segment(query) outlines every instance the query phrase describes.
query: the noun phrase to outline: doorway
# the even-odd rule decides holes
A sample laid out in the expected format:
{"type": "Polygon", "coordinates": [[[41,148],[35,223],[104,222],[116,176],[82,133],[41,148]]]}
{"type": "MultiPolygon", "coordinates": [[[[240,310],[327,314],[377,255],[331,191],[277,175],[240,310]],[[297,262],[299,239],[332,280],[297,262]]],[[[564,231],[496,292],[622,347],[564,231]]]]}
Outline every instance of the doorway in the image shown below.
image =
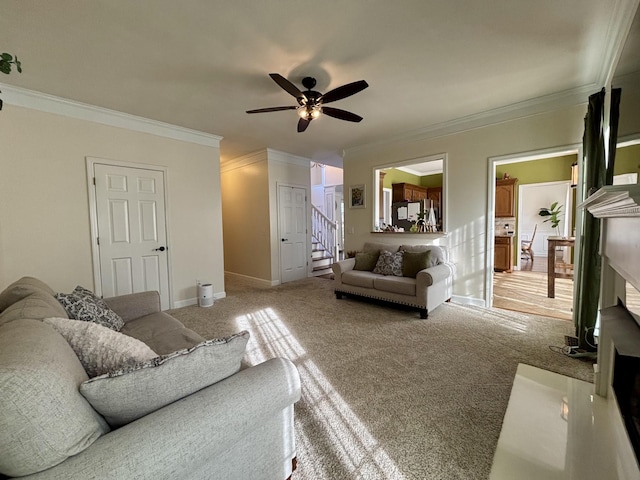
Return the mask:
{"type": "MultiPolygon", "coordinates": [[[[489,198],[487,252],[487,291],[486,305],[510,310],[571,320],[573,315],[573,279],[556,279],[555,298],[547,298],[547,272],[548,236],[567,235],[580,228],[574,223],[573,214],[575,190],[570,188],[571,166],[576,160],[580,149],[579,145],[493,158],[489,158],[489,198]],[[496,218],[495,211],[496,202],[495,197],[497,178],[517,179],[514,199],[515,207],[512,211],[515,216],[508,219],[496,218]],[[494,271],[494,245],[498,240],[497,235],[510,236],[511,248],[512,272],[494,271]],[[555,202],[563,207],[558,233],[539,213],[541,208],[548,208],[555,202]],[[536,233],[534,238],[533,255],[522,254],[521,241],[531,240],[535,228],[536,233]]],[[[562,263],[570,263],[568,256],[562,263]]]]}
{"type": "Polygon", "coordinates": [[[278,185],[278,234],[280,241],[279,251],[280,255],[281,283],[290,282],[308,277],[307,252],[307,206],[306,191],[304,187],[278,185]]]}
{"type": "Polygon", "coordinates": [[[109,297],[152,290],[159,291],[162,311],[170,307],[169,259],[166,223],[165,171],[151,166],[142,167],[111,163],[87,158],[87,164],[93,194],[91,198],[91,215],[95,286],[97,294],[109,297]]]}

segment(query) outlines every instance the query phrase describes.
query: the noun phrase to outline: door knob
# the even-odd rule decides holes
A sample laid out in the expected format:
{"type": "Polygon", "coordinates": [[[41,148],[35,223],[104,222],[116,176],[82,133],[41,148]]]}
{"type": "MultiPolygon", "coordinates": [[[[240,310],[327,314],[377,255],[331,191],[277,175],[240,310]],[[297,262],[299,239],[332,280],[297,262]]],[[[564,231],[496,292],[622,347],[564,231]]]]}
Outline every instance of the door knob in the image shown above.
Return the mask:
{"type": "Polygon", "coordinates": [[[281,241],[284,242],[288,241],[288,239],[282,238],[281,241]]]}
{"type": "Polygon", "coordinates": [[[166,250],[166,247],[162,246],[153,250],[154,251],[158,251],[162,252],[166,250]]]}

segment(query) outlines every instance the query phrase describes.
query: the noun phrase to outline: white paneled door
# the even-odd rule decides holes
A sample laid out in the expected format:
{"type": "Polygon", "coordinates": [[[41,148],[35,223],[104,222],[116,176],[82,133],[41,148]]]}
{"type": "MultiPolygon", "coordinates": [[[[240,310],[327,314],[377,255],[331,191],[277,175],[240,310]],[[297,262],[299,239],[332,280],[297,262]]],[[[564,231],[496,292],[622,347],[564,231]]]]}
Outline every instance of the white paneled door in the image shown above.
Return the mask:
{"type": "Polygon", "coordinates": [[[159,291],[161,299],[162,310],[169,309],[169,287],[167,242],[165,208],[164,171],[99,164],[94,164],[98,245],[101,283],[103,296],[108,297],[151,290],[159,291]]]}
{"type": "Polygon", "coordinates": [[[281,283],[284,283],[308,277],[307,254],[307,216],[306,193],[304,188],[279,185],[278,190],[279,228],[280,244],[281,283]]]}

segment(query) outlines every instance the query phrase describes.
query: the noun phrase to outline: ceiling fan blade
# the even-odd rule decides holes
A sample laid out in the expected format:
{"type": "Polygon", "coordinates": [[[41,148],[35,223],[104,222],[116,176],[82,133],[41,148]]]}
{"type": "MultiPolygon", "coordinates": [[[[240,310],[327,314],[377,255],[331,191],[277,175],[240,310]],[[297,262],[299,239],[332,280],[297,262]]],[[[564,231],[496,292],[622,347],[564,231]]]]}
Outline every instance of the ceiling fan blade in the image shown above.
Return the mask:
{"type": "Polygon", "coordinates": [[[293,84],[288,80],[279,74],[275,73],[270,73],[269,76],[283,89],[293,96],[297,98],[306,98],[306,96],[293,84]]]}
{"type": "Polygon", "coordinates": [[[328,103],[332,102],[348,97],[357,93],[363,90],[369,86],[367,82],[363,80],[353,82],[334,89],[324,94],[320,99],[322,103],[328,103]]]}
{"type": "Polygon", "coordinates": [[[307,128],[309,124],[311,121],[311,119],[300,118],[298,122],[297,129],[298,132],[304,132],[307,128]]]}
{"type": "Polygon", "coordinates": [[[364,118],[349,111],[347,111],[330,107],[326,107],[322,106],[322,113],[335,118],[348,121],[355,122],[360,122],[364,118]]]}
{"type": "Polygon", "coordinates": [[[294,110],[298,107],[292,106],[284,106],[280,107],[271,107],[267,108],[257,109],[246,111],[246,113],[258,113],[271,112],[287,110],[294,110]]]}

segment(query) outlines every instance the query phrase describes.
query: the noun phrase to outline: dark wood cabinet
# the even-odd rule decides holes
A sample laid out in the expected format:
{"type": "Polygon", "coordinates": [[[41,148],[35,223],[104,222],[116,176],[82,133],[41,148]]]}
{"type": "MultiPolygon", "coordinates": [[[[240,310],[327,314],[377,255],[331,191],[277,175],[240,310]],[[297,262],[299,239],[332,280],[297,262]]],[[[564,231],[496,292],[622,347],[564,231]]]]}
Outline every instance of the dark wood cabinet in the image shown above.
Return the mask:
{"type": "Polygon", "coordinates": [[[495,236],[494,253],[494,271],[503,271],[509,273],[511,273],[513,269],[513,236],[495,236]]]}
{"type": "Polygon", "coordinates": [[[427,198],[427,188],[420,186],[407,183],[397,183],[392,185],[392,192],[393,202],[409,201],[412,202],[424,200],[427,198]]]}
{"type": "Polygon", "coordinates": [[[518,180],[516,179],[503,179],[496,181],[495,206],[495,217],[515,217],[515,186],[518,180]]]}

